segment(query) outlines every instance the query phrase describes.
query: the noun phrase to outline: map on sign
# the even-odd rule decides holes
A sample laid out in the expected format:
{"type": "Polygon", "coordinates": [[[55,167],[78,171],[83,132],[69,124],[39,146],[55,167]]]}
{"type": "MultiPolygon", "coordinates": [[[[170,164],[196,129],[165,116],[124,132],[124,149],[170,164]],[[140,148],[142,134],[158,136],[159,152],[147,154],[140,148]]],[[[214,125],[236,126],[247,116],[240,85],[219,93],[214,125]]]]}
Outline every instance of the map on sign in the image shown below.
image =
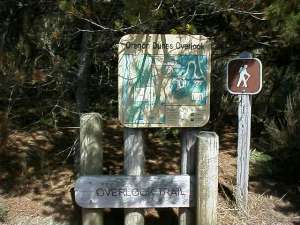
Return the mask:
{"type": "Polygon", "coordinates": [[[197,35],[126,35],[121,39],[119,47],[119,118],[124,125],[130,127],[199,127],[205,125],[209,118],[210,66],[210,46],[205,37],[197,35]]]}

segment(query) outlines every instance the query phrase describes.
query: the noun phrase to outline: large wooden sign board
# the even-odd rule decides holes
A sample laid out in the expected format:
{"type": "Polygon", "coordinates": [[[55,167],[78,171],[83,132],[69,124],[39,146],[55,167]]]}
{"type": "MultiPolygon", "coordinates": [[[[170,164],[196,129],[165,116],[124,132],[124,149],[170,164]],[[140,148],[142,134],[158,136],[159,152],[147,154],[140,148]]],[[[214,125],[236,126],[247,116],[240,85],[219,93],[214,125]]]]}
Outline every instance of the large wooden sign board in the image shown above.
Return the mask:
{"type": "Polygon", "coordinates": [[[159,34],[130,34],[122,37],[119,44],[118,85],[119,97],[119,120],[127,127],[200,127],[204,125],[208,122],[210,112],[209,108],[210,102],[210,72],[211,68],[210,61],[211,49],[209,40],[205,37],[200,35],[181,35],[159,34]]]}
{"type": "Polygon", "coordinates": [[[193,204],[191,201],[191,191],[190,189],[191,177],[187,175],[159,175],[155,176],[83,176],[78,179],[75,184],[75,199],[78,205],[84,208],[126,208],[177,207],[189,207],[193,204]]]}
{"type": "Polygon", "coordinates": [[[260,60],[256,58],[236,58],[238,59],[233,59],[228,62],[227,69],[227,87],[228,91],[232,94],[257,94],[261,91],[262,87],[262,65],[260,60]]]}

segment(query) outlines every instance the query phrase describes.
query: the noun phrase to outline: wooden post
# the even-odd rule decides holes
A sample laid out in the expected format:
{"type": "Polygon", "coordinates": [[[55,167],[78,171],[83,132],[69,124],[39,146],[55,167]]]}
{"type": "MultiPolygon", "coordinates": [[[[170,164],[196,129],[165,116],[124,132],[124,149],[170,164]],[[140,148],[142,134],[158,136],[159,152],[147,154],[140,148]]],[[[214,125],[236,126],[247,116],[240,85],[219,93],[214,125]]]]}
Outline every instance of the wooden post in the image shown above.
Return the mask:
{"type": "MultiPolygon", "coordinates": [[[[249,171],[250,149],[251,127],[251,96],[248,94],[243,94],[238,96],[239,101],[238,104],[238,135],[237,158],[237,183],[235,197],[236,195],[236,202],[239,209],[245,210],[247,206],[248,196],[248,187],[249,171]]],[[[240,54],[240,58],[252,58],[252,54],[248,52],[244,52],[240,54]]]]}
{"type": "MultiPolygon", "coordinates": [[[[194,128],[195,129],[189,128],[182,128],[181,131],[181,174],[195,175],[195,171],[196,151],[196,145],[197,139],[198,129],[194,128]]],[[[179,225],[190,225],[194,224],[194,216],[195,216],[193,208],[179,208],[179,225]]],[[[193,188],[192,185],[191,188],[193,188]]]]}
{"type": "Polygon", "coordinates": [[[250,149],[251,127],[251,96],[247,95],[239,95],[238,119],[239,122],[238,127],[238,136],[237,159],[237,177],[236,198],[237,206],[241,209],[246,209],[247,205],[248,197],[248,187],[249,171],[250,149]]]}
{"type": "Polygon", "coordinates": [[[196,191],[197,200],[196,209],[196,225],[217,225],[217,208],[218,186],[218,159],[219,143],[219,139],[217,134],[213,132],[200,132],[198,139],[198,155],[196,177],[197,186],[196,191]]]}
{"type": "MultiPolygon", "coordinates": [[[[100,114],[96,113],[85,113],[80,118],[80,175],[97,175],[102,174],[103,151],[102,146],[102,131],[101,118],[100,114]]],[[[103,225],[103,211],[100,209],[94,209],[82,208],[82,225],[103,225]]]]}
{"type": "MultiPolygon", "coordinates": [[[[144,171],[145,157],[144,153],[144,149],[143,130],[136,128],[124,128],[124,173],[127,175],[133,175],[138,176],[143,175],[144,171]]],[[[124,225],[144,225],[144,213],[142,209],[125,209],[125,220],[124,225]]]]}

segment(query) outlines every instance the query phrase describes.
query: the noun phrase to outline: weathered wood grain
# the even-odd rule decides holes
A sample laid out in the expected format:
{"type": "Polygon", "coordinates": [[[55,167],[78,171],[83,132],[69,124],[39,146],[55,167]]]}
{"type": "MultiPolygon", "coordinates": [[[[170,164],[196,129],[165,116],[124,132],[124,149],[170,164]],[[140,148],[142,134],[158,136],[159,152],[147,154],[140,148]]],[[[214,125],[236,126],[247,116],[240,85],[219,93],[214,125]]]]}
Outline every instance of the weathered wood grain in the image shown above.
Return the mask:
{"type": "MultiPolygon", "coordinates": [[[[196,150],[197,135],[199,131],[199,129],[195,128],[185,128],[181,129],[181,174],[184,175],[195,175],[196,150]]],[[[180,208],[179,211],[179,225],[190,225],[194,224],[195,219],[195,209],[190,207],[188,208],[180,208]]],[[[193,186],[191,186],[192,190],[193,186]]],[[[193,200],[194,198],[190,199],[193,200]]]]}
{"type": "Polygon", "coordinates": [[[239,95],[238,119],[239,123],[238,124],[238,136],[237,159],[237,175],[236,198],[236,203],[240,209],[244,209],[247,207],[248,195],[248,190],[249,170],[250,150],[251,128],[251,95],[239,95]]]}
{"type": "MultiPolygon", "coordinates": [[[[124,128],[124,173],[127,175],[131,175],[140,176],[144,174],[145,154],[144,155],[145,147],[145,143],[143,139],[143,130],[141,129],[124,128]]],[[[125,215],[124,222],[125,225],[144,225],[144,213],[143,209],[125,209],[124,212],[125,215]]]]}
{"type": "MultiPolygon", "coordinates": [[[[251,125],[251,95],[239,95],[238,115],[238,135],[237,158],[237,184],[235,193],[236,197],[236,202],[238,207],[243,210],[247,207],[248,195],[249,166],[250,154],[251,125]]],[[[252,58],[252,54],[248,52],[243,52],[240,54],[240,58],[252,58]]]]}
{"type": "Polygon", "coordinates": [[[196,177],[197,186],[196,191],[197,196],[196,211],[196,225],[217,225],[217,209],[218,187],[218,159],[219,143],[219,139],[217,134],[213,132],[200,132],[198,139],[198,155],[196,177]]]}
{"type": "Polygon", "coordinates": [[[164,207],[191,207],[191,197],[192,195],[190,189],[191,177],[187,175],[158,175],[154,176],[85,176],[81,177],[76,181],[75,188],[75,199],[77,204],[84,208],[142,208],[157,207],[155,208],[164,207]]]}
{"type": "MultiPolygon", "coordinates": [[[[102,146],[102,133],[101,118],[100,114],[96,113],[88,113],[82,115],[80,119],[80,176],[87,175],[98,175],[102,174],[103,151],[102,146]]],[[[82,225],[103,225],[103,213],[101,209],[92,209],[82,208],[82,225]]]]}

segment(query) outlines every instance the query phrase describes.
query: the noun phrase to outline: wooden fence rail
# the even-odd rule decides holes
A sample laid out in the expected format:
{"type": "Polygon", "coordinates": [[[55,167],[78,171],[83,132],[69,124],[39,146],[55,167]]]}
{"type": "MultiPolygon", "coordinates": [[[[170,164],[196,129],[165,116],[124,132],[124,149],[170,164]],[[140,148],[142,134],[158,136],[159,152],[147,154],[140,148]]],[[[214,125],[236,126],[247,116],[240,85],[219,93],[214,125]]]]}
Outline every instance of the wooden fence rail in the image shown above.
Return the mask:
{"type": "Polygon", "coordinates": [[[106,176],[102,175],[103,154],[102,143],[102,133],[101,118],[99,114],[95,113],[82,114],[80,121],[80,178],[76,181],[75,188],[75,200],[82,207],[82,225],[104,225],[102,208],[124,208],[125,212],[125,225],[145,225],[143,208],[154,207],[180,207],[179,220],[179,225],[191,225],[196,223],[198,225],[217,225],[217,219],[218,175],[218,155],[219,143],[218,136],[213,132],[200,132],[196,129],[187,129],[183,130],[181,138],[182,148],[181,171],[182,175],[166,175],[144,176],[144,167],[145,161],[143,131],[142,129],[129,128],[124,128],[124,176],[106,176]]]}

